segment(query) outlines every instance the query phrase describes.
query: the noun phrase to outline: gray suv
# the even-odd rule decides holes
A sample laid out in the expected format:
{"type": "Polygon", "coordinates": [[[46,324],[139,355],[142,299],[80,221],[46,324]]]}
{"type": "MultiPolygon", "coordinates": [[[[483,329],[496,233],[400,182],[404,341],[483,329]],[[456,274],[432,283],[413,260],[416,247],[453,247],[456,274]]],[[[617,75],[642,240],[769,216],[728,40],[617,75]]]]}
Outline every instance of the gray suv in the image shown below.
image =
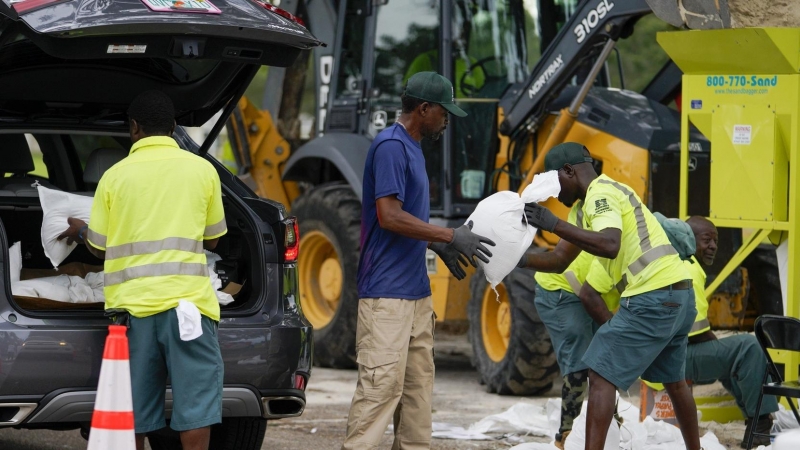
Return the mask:
{"type": "MultiPolygon", "coordinates": [[[[228,231],[215,251],[221,258],[214,267],[225,288],[235,293],[233,302],[224,306],[218,334],[225,366],[222,424],[212,427],[212,449],[260,449],[268,420],[298,416],[303,412],[312,359],[312,329],[298,305],[297,255],[298,249],[297,223],[280,204],[261,199],[206,152],[260,65],[288,67],[301,52],[321,43],[290,15],[258,0],[216,0],[169,2],[150,0],[0,0],[0,167],[5,176],[0,178],[0,391],[0,427],[89,430],[107,326],[102,303],[73,304],[12,295],[9,246],[20,241],[23,277],[52,275],[52,266],[42,250],[40,233],[43,217],[35,184],[90,196],[104,170],[124,156],[130,146],[125,112],[130,101],[143,90],[159,89],[171,96],[178,112],[175,137],[184,149],[199,154],[216,167],[221,180],[228,231]],[[221,117],[204,143],[196,144],[182,127],[201,126],[221,111],[221,117]]],[[[102,264],[80,245],[61,266],[88,269],[102,264]]],[[[175,434],[166,429],[148,436],[153,449],[181,448],[175,434]]],[[[172,404],[168,391],[166,409],[172,404]]]]}

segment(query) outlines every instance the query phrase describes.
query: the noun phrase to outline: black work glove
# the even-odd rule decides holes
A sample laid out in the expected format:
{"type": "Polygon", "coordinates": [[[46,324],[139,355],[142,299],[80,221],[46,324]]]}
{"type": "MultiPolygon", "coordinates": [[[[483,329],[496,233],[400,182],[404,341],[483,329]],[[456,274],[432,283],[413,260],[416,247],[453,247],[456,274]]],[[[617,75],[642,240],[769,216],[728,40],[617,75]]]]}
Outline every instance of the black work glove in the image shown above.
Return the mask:
{"type": "Polygon", "coordinates": [[[473,266],[477,267],[476,257],[485,263],[489,263],[489,258],[492,254],[484,244],[495,246],[495,243],[490,239],[477,235],[471,231],[474,222],[470,221],[458,228],[455,228],[452,242],[450,244],[453,248],[466,257],[473,266]]]}
{"type": "Polygon", "coordinates": [[[465,278],[466,274],[464,269],[468,264],[466,257],[457,251],[452,245],[441,242],[432,242],[429,248],[437,254],[442,260],[456,279],[461,280],[465,278]]]}
{"type": "Polygon", "coordinates": [[[529,224],[537,228],[552,232],[554,229],[559,219],[550,211],[546,208],[534,202],[525,204],[525,215],[529,224]]]}

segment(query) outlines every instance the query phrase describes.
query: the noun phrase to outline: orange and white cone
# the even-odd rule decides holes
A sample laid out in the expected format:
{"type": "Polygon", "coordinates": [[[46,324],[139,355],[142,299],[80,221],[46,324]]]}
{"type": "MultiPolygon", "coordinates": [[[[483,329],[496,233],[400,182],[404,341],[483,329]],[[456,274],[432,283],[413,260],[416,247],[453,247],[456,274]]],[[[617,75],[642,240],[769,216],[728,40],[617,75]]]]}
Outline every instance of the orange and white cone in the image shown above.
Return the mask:
{"type": "Polygon", "coordinates": [[[126,335],[126,327],[119,325],[109,325],[109,334],[106,341],[89,437],[88,450],[135,450],[134,418],[132,406],[132,397],[128,341],[126,335]]]}

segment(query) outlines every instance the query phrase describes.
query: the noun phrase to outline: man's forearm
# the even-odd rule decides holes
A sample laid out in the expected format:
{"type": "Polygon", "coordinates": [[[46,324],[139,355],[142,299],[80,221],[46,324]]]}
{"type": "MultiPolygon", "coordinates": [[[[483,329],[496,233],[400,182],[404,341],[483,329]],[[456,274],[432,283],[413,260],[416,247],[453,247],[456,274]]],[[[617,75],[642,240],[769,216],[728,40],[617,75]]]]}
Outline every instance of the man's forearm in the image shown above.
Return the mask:
{"type": "Polygon", "coordinates": [[[587,252],[596,256],[612,259],[616,258],[619,251],[620,243],[617,234],[617,239],[614,239],[613,233],[606,233],[606,230],[599,232],[583,229],[575,226],[563,220],[559,220],[553,232],[560,237],[587,252]]]}
{"type": "Polygon", "coordinates": [[[536,271],[548,273],[563,273],[568,268],[571,261],[567,261],[563,258],[551,251],[552,252],[546,252],[530,254],[525,255],[527,259],[525,267],[535,269],[536,271]]]}
{"type": "Polygon", "coordinates": [[[588,314],[598,325],[602,325],[612,318],[613,314],[609,310],[598,291],[594,289],[591,285],[585,282],[579,295],[581,302],[588,314]]]}
{"type": "Polygon", "coordinates": [[[451,242],[453,238],[453,229],[438,226],[430,224],[419,219],[403,210],[392,212],[385,217],[380,217],[380,226],[385,229],[410,238],[431,242],[451,242]]]}

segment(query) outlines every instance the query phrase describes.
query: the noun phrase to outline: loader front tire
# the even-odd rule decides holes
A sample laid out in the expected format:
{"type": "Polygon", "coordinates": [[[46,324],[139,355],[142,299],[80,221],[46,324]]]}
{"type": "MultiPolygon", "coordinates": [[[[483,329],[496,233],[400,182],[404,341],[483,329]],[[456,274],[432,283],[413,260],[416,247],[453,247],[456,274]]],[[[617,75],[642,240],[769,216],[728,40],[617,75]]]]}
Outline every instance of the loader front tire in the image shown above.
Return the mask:
{"type": "Polygon", "coordinates": [[[325,184],[313,188],[298,198],[292,206],[291,213],[297,217],[300,231],[300,250],[298,264],[300,287],[300,305],[305,315],[314,327],[314,364],[322,367],[341,368],[355,368],[355,342],[358,306],[358,296],[356,280],[360,247],[361,202],[348,184],[325,184]]]}
{"type": "Polygon", "coordinates": [[[497,286],[499,299],[486,280],[482,269],[478,269],[471,281],[471,298],[468,306],[469,336],[473,351],[473,362],[488,392],[504,395],[539,395],[551,390],[554,379],[559,376],[559,370],[549,336],[534,306],[534,295],[535,281],[531,270],[516,269],[497,286]]]}

